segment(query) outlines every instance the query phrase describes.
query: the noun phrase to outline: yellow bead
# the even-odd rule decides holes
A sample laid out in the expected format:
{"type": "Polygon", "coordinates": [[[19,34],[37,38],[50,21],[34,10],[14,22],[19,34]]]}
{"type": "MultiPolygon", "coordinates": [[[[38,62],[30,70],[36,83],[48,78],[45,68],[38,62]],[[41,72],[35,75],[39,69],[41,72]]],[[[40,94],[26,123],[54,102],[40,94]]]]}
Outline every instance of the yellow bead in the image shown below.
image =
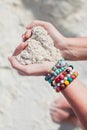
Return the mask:
{"type": "Polygon", "coordinates": [[[67,80],[65,80],[64,83],[66,86],[69,85],[69,81],[67,80]]]}
{"type": "Polygon", "coordinates": [[[74,72],[73,74],[76,78],[78,76],[78,72],[74,72]]]}

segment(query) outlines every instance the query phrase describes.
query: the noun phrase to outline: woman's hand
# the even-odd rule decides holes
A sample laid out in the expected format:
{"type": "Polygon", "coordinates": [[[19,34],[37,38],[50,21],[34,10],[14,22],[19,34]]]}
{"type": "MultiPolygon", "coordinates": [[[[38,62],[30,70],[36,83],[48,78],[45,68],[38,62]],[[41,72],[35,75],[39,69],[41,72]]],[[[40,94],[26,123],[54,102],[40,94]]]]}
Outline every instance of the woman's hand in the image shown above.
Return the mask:
{"type": "Polygon", "coordinates": [[[25,76],[29,76],[27,75],[32,76],[40,76],[45,75],[51,70],[52,66],[54,66],[55,63],[51,62],[47,62],[47,61],[41,64],[36,64],[22,65],[17,61],[15,57],[19,54],[20,54],[22,50],[25,50],[23,49],[27,47],[27,42],[23,42],[25,43],[20,44],[16,49],[11,57],[8,58],[13,68],[17,70],[20,75],[25,76]]]}
{"type": "Polygon", "coordinates": [[[56,28],[50,23],[42,21],[35,21],[33,22],[25,28],[28,30],[22,35],[24,43],[29,37],[30,37],[32,28],[36,26],[41,26],[45,29],[46,29],[49,34],[53,40],[54,42],[55,47],[61,50],[63,50],[67,48],[67,38],[66,38],[61,34],[60,34],[56,28]]]}
{"type": "Polygon", "coordinates": [[[69,48],[69,44],[67,43],[69,43],[69,39],[63,36],[51,23],[42,21],[35,21],[33,22],[25,28],[28,30],[22,35],[22,37],[24,42],[30,37],[32,28],[36,26],[41,26],[45,28],[53,40],[54,42],[55,47],[59,49],[60,49],[62,56],[66,59],[71,60],[71,57],[73,60],[73,56],[71,52],[68,48],[69,48]],[[70,57],[68,56],[71,55],[70,57]]]}

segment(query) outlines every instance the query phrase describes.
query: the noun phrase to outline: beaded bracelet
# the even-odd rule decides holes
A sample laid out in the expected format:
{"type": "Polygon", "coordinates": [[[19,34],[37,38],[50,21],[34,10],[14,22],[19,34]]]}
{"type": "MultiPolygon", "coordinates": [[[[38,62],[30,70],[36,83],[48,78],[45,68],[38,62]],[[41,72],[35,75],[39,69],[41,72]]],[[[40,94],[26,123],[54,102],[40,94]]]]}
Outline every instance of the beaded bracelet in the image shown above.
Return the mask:
{"type": "Polygon", "coordinates": [[[63,71],[63,72],[55,77],[54,79],[51,83],[52,86],[57,85],[55,83],[57,83],[60,82],[60,80],[64,80],[64,79],[67,80],[67,77],[70,77],[70,75],[72,72],[71,71],[73,71],[74,73],[73,66],[71,67],[71,65],[66,68],[66,70],[63,71]],[[66,76],[68,76],[66,77],[66,76]],[[54,82],[56,82],[54,83],[54,82]]]}
{"type": "MultiPolygon", "coordinates": [[[[70,73],[67,73],[64,77],[63,73],[57,77],[54,81],[55,83],[56,81],[56,85],[52,87],[57,90],[55,91],[58,92],[63,89],[67,87],[78,75],[78,72],[74,71],[70,71],[70,73]]],[[[65,73],[64,72],[64,74],[65,74],[65,73]]]]}
{"type": "Polygon", "coordinates": [[[51,85],[56,91],[57,92],[59,92],[65,88],[78,76],[78,72],[74,71],[74,67],[72,65],[68,65],[64,59],[60,59],[56,64],[54,67],[52,67],[51,71],[45,76],[45,80],[49,82],[51,85]]]}
{"type": "Polygon", "coordinates": [[[56,66],[53,66],[51,71],[45,76],[45,80],[49,82],[50,84],[51,81],[51,77],[53,81],[53,77],[54,78],[63,71],[65,70],[68,65],[65,61],[64,59],[60,59],[55,65],[56,66]]]}

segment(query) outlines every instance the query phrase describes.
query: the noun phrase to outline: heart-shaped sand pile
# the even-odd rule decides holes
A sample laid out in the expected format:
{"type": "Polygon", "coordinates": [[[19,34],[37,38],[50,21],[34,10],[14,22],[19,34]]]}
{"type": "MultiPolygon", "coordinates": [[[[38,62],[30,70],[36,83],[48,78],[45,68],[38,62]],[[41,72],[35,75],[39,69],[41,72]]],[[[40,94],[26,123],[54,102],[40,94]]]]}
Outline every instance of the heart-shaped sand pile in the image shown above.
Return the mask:
{"type": "Polygon", "coordinates": [[[32,33],[31,37],[27,40],[28,44],[28,45],[16,58],[20,63],[24,65],[36,63],[42,63],[44,61],[49,61],[54,62],[62,58],[61,54],[59,50],[60,49],[55,48],[54,43],[52,39],[49,35],[47,31],[42,27],[41,26],[37,26],[32,29],[32,33]]]}

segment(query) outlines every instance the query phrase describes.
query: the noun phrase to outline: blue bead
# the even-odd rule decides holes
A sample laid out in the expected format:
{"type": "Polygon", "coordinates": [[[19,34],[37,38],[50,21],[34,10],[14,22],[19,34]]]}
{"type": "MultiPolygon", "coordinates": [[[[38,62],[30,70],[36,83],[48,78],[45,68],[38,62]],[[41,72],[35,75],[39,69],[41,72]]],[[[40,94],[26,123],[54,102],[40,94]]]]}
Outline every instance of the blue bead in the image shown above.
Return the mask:
{"type": "Polygon", "coordinates": [[[54,76],[57,76],[57,73],[55,71],[54,76]]]}
{"type": "Polygon", "coordinates": [[[45,80],[48,81],[49,79],[49,77],[47,76],[45,76],[45,80]]]}
{"type": "Polygon", "coordinates": [[[52,75],[48,73],[45,77],[45,80],[48,81],[52,76],[52,75]]]}
{"type": "Polygon", "coordinates": [[[53,81],[50,79],[47,81],[50,83],[53,81]]]}
{"type": "Polygon", "coordinates": [[[65,66],[66,64],[66,62],[64,61],[61,62],[61,67],[65,66]]]}
{"type": "Polygon", "coordinates": [[[58,70],[57,69],[55,73],[58,75],[60,71],[58,70]]]}

